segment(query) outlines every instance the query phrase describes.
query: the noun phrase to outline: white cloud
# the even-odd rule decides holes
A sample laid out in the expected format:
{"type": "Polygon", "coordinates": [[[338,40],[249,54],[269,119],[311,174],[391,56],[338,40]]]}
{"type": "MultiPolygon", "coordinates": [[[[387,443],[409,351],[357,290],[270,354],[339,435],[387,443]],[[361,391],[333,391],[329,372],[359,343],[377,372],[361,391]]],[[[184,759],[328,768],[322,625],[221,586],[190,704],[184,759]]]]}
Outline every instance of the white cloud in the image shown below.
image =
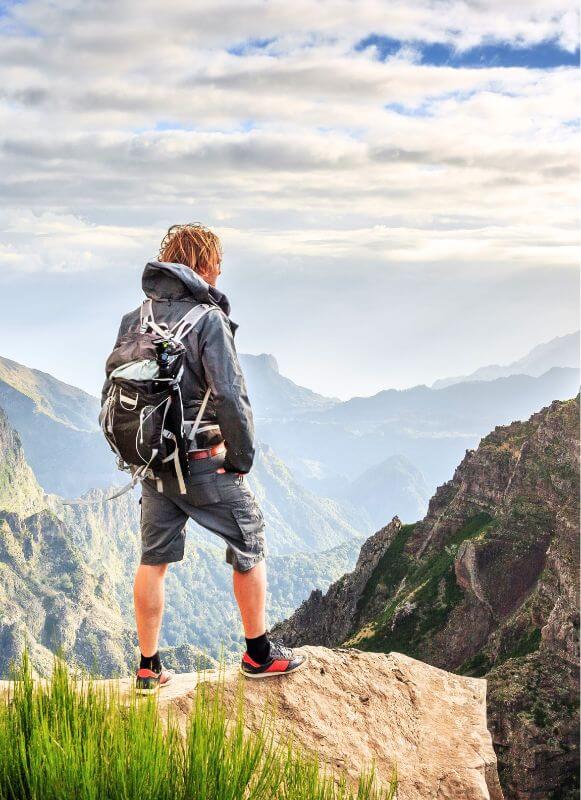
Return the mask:
{"type": "MultiPolygon", "coordinates": [[[[474,68],[437,67],[420,62],[418,42],[444,42],[460,50],[493,40],[523,47],[550,40],[571,51],[577,46],[577,14],[568,1],[519,0],[509,3],[436,0],[414,3],[356,0],[239,3],[139,2],[93,0],[46,3],[30,0],[12,6],[0,22],[0,262],[4,275],[90,276],[116,274],[120,264],[138,264],[155,253],[164,228],[172,222],[198,218],[214,226],[224,239],[226,267],[275,270],[281,278],[294,270],[314,280],[332,275],[336,268],[365,261],[368,290],[372,270],[414,270],[446,264],[485,283],[486,276],[530,271],[539,280],[553,269],[573,273],[577,261],[578,137],[574,111],[579,103],[576,69],[474,68]],[[373,32],[408,42],[400,52],[383,62],[373,46],[357,51],[356,44],[373,32]]],[[[340,309],[343,287],[329,285],[340,309]]],[[[279,289],[266,282],[273,303],[279,289]]]]}

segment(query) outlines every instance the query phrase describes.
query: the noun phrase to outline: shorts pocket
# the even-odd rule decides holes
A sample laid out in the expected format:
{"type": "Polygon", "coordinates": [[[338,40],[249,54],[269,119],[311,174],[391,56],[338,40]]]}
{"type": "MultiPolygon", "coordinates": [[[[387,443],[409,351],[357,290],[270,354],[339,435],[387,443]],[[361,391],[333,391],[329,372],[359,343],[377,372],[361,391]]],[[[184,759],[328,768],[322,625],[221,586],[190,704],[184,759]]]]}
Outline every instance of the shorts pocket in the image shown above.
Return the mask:
{"type": "Polygon", "coordinates": [[[261,511],[254,497],[245,495],[241,499],[230,505],[233,514],[246,542],[253,542],[262,537],[264,528],[264,519],[261,511]]]}
{"type": "Polygon", "coordinates": [[[221,501],[221,496],[217,486],[216,475],[213,473],[205,473],[207,474],[189,475],[186,481],[187,497],[189,502],[196,507],[218,503],[221,501]]]}

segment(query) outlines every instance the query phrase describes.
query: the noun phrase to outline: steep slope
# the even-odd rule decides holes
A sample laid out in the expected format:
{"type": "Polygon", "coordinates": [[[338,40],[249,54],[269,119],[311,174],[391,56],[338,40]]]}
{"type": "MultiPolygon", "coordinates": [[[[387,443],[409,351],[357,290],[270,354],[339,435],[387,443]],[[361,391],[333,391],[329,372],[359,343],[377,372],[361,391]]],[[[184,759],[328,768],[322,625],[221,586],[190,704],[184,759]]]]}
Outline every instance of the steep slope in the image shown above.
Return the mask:
{"type": "Polygon", "coordinates": [[[43,414],[68,427],[81,431],[95,431],[99,428],[97,420],[99,405],[97,398],[77,388],[63,382],[46,373],[25,366],[0,356],[0,382],[11,387],[32,400],[36,414],[43,414]]]}
{"type": "Polygon", "coordinates": [[[96,399],[47,375],[3,359],[0,363],[0,405],[4,410],[11,426],[18,432],[27,460],[45,491],[68,496],[76,496],[94,486],[106,487],[123,479],[116,467],[111,451],[97,427],[98,403],[96,399]]]}
{"type": "Polygon", "coordinates": [[[495,428],[474,451],[468,450],[452,479],[438,488],[423,521],[403,526],[397,517],[364,545],[355,571],[331,586],[325,597],[318,591],[276,630],[292,644],[344,644],[366,650],[399,650],[445,669],[489,678],[489,721],[499,757],[501,779],[508,798],[575,797],[578,750],[578,680],[579,396],[569,401],[555,401],[525,421],[495,428]]]}
{"type": "Polygon", "coordinates": [[[25,515],[33,513],[45,507],[44,494],[25,459],[18,435],[10,426],[2,409],[0,407],[0,508],[9,512],[19,512],[25,515]]]}
{"type": "Polygon", "coordinates": [[[54,514],[52,499],[44,496],[24,458],[18,437],[10,428],[4,415],[0,409],[0,579],[0,674],[7,672],[11,660],[18,658],[25,644],[30,648],[33,664],[40,673],[47,673],[52,665],[52,652],[62,646],[71,662],[91,668],[97,663],[102,674],[123,673],[134,652],[133,635],[121,618],[119,607],[112,598],[111,585],[106,574],[96,575],[88,569],[81,550],[73,544],[71,530],[54,514]]]}
{"type": "Polygon", "coordinates": [[[580,361],[580,331],[557,337],[536,346],[521,358],[503,366],[495,364],[482,367],[467,375],[450,377],[437,380],[430,386],[434,389],[440,389],[459,382],[488,380],[520,374],[539,376],[554,367],[561,367],[578,368],[580,361]]]}

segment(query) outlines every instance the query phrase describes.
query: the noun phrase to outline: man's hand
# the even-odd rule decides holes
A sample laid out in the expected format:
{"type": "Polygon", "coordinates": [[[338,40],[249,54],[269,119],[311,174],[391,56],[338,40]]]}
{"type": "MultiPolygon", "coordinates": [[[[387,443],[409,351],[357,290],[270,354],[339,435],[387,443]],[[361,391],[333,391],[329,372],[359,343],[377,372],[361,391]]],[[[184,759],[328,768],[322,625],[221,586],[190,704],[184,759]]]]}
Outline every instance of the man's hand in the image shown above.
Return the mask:
{"type": "MultiPolygon", "coordinates": [[[[226,471],[223,467],[217,469],[216,472],[221,474],[226,472],[226,471]]],[[[238,473],[234,473],[239,476],[242,476],[246,473],[236,472],[238,473]]]]}

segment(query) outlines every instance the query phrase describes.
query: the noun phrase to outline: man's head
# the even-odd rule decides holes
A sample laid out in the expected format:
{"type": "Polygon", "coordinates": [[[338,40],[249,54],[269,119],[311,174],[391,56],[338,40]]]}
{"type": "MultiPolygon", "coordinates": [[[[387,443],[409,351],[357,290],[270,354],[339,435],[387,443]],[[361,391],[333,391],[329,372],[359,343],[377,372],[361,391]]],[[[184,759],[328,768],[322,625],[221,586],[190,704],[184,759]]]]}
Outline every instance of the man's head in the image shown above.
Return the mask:
{"type": "Polygon", "coordinates": [[[199,274],[210,285],[215,286],[217,278],[221,271],[222,250],[220,241],[217,235],[200,223],[193,223],[171,226],[162,240],[158,258],[164,262],[184,264],[199,274]]]}

